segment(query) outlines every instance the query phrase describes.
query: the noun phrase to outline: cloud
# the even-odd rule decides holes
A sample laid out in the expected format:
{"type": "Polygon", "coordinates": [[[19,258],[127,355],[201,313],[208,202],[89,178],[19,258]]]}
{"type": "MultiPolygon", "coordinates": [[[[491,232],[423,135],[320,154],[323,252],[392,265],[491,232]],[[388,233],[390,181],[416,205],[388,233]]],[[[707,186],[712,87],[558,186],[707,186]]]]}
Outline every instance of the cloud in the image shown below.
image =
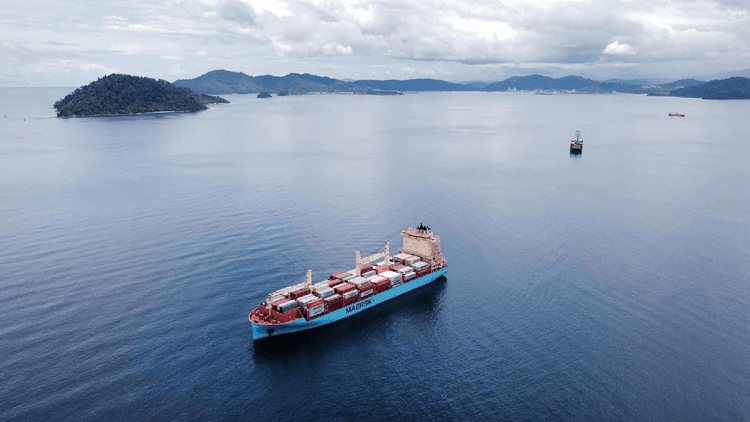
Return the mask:
{"type": "Polygon", "coordinates": [[[229,21],[234,22],[245,28],[256,27],[255,12],[252,7],[237,0],[230,0],[221,5],[219,9],[219,13],[221,17],[229,21]]]}
{"type": "Polygon", "coordinates": [[[607,55],[633,55],[637,52],[633,47],[627,44],[621,44],[616,41],[609,44],[604,50],[602,54],[607,55]]]}

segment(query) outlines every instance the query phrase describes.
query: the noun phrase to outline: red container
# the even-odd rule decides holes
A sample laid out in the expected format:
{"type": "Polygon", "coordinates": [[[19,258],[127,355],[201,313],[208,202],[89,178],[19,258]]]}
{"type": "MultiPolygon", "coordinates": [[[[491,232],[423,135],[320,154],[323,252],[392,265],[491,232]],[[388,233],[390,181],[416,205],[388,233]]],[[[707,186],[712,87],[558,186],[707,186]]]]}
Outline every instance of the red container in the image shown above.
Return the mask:
{"type": "Polygon", "coordinates": [[[401,264],[399,263],[393,263],[395,264],[391,264],[390,267],[391,270],[396,272],[400,269],[404,268],[405,267],[401,264]]]}
{"type": "Polygon", "coordinates": [[[373,266],[371,265],[361,268],[361,270],[360,274],[363,274],[369,271],[373,270],[373,266]]]}
{"type": "Polygon", "coordinates": [[[333,274],[329,277],[331,280],[335,279],[339,279],[347,275],[348,273],[344,271],[340,272],[338,272],[333,274]]]}
{"type": "Polygon", "coordinates": [[[317,298],[319,299],[312,300],[309,302],[307,304],[306,308],[313,308],[321,304],[325,303],[325,300],[321,298],[317,298]]]}
{"type": "Polygon", "coordinates": [[[329,287],[333,287],[338,285],[344,282],[343,281],[343,280],[338,279],[336,278],[337,279],[332,279],[332,280],[328,282],[329,287]]]}
{"type": "Polygon", "coordinates": [[[336,296],[328,300],[326,300],[326,303],[327,311],[330,312],[340,309],[344,304],[344,298],[341,296],[336,296]]]}
{"type": "Polygon", "coordinates": [[[275,310],[272,310],[272,318],[273,318],[282,323],[289,322],[299,317],[300,317],[299,308],[295,308],[283,313],[280,313],[275,310]]]}
{"type": "Polygon", "coordinates": [[[309,288],[306,288],[295,291],[289,293],[289,298],[292,299],[297,299],[308,294],[310,294],[311,290],[309,288]]]}
{"type": "Polygon", "coordinates": [[[389,289],[391,287],[391,283],[390,279],[384,279],[386,280],[381,280],[375,283],[375,291],[378,293],[382,292],[389,289]]]}
{"type": "Polygon", "coordinates": [[[419,271],[416,273],[418,278],[424,275],[429,273],[431,269],[427,268],[426,269],[419,271]]]}
{"type": "Polygon", "coordinates": [[[374,294],[374,285],[371,285],[369,286],[363,290],[360,291],[360,300],[371,296],[374,294]]]}
{"type": "Polygon", "coordinates": [[[381,274],[383,272],[390,270],[390,269],[388,266],[384,265],[376,268],[375,270],[377,274],[381,274]]]}
{"type": "Polygon", "coordinates": [[[359,294],[356,294],[354,295],[348,299],[345,299],[344,302],[344,306],[348,306],[359,301],[359,294]]]}
{"type": "Polygon", "coordinates": [[[274,302],[271,305],[272,309],[277,311],[280,309],[277,307],[281,304],[286,302],[290,300],[285,298],[274,302]]]}
{"type": "Polygon", "coordinates": [[[343,295],[345,293],[355,289],[356,288],[352,285],[347,283],[343,283],[334,287],[334,291],[339,294],[343,295]]]}

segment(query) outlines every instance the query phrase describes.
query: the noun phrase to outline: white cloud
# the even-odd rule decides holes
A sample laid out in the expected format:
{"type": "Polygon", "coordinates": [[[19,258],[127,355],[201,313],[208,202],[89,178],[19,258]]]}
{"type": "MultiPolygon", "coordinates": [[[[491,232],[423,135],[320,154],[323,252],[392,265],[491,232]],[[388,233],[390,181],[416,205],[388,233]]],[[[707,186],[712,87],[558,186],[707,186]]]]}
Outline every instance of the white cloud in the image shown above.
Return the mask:
{"type": "Polygon", "coordinates": [[[636,53],[636,50],[631,46],[627,44],[622,44],[617,41],[611,43],[604,49],[603,54],[608,55],[632,55],[636,53]]]}
{"type": "Polygon", "coordinates": [[[557,1],[423,0],[168,0],[136,1],[114,0],[107,2],[69,2],[40,9],[30,1],[0,12],[0,39],[5,47],[0,58],[5,79],[32,78],[41,70],[52,76],[57,68],[61,78],[79,71],[79,78],[87,77],[84,63],[111,69],[126,69],[153,77],[195,76],[218,67],[241,70],[247,73],[332,72],[329,76],[345,78],[355,74],[398,77],[428,74],[447,79],[499,79],[521,73],[539,72],[555,76],[574,73],[590,76],[637,76],[668,73],[683,76],[746,68],[750,51],[750,3],[737,0],[697,0],[687,3],[675,0],[561,0],[557,1]]]}

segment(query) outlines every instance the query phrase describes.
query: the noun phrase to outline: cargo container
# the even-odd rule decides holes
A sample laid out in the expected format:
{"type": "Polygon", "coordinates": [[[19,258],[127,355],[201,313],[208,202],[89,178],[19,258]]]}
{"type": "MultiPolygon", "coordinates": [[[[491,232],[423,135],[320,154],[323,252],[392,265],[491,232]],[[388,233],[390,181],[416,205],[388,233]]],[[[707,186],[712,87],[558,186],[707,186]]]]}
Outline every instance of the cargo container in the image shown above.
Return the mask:
{"type": "Polygon", "coordinates": [[[430,269],[428,268],[420,271],[416,271],[417,277],[420,277],[429,273],[430,271],[430,269]]]}
{"type": "Polygon", "coordinates": [[[361,290],[360,293],[360,300],[364,298],[368,297],[372,295],[374,291],[374,287],[373,285],[369,285],[365,290],[361,290]]]}
{"type": "Polygon", "coordinates": [[[413,268],[409,267],[403,267],[395,271],[396,272],[400,273],[402,276],[407,273],[409,272],[413,272],[414,271],[413,268]]]}
{"type": "Polygon", "coordinates": [[[296,300],[289,300],[285,302],[280,304],[277,308],[279,312],[284,313],[299,306],[299,305],[296,300]]]}
{"type": "Polygon", "coordinates": [[[309,294],[297,299],[297,301],[301,307],[307,307],[308,303],[314,300],[319,299],[318,297],[312,294],[309,294]]]}
{"type": "Polygon", "coordinates": [[[407,259],[411,257],[411,255],[404,253],[399,253],[393,257],[394,261],[401,263],[406,259],[407,259]]]}
{"type": "Polygon", "coordinates": [[[334,291],[339,294],[343,294],[350,291],[356,290],[356,288],[352,285],[347,283],[343,283],[334,287],[334,291]]]}
{"type": "Polygon", "coordinates": [[[340,279],[348,274],[346,271],[342,271],[333,274],[328,278],[331,280],[336,279],[340,279]]]}
{"type": "Polygon", "coordinates": [[[380,281],[387,279],[386,277],[380,275],[376,275],[368,278],[368,280],[374,284],[380,281]]]}
{"type": "Polygon", "coordinates": [[[344,297],[340,295],[336,294],[325,299],[327,311],[330,312],[339,309],[343,306],[344,302],[344,297]]]}
{"type": "Polygon", "coordinates": [[[342,281],[347,282],[352,279],[356,277],[356,275],[354,274],[347,273],[347,275],[341,278],[342,281]]]}
{"type": "Polygon", "coordinates": [[[375,275],[378,273],[374,270],[372,270],[365,273],[362,273],[362,277],[367,278],[371,276],[375,275]]]}
{"type": "Polygon", "coordinates": [[[401,281],[402,277],[400,273],[395,272],[391,271],[387,271],[381,274],[381,275],[389,279],[390,279],[391,283],[394,284],[401,281]]]}
{"type": "Polygon", "coordinates": [[[323,314],[325,310],[325,305],[324,303],[322,304],[308,308],[307,313],[308,318],[311,319],[319,316],[323,314]]]}
{"type": "Polygon", "coordinates": [[[393,271],[398,271],[403,268],[408,268],[403,265],[404,264],[396,263],[398,264],[393,264],[390,266],[390,270],[393,271]]]}
{"type": "Polygon", "coordinates": [[[375,292],[377,293],[381,293],[391,287],[391,283],[390,279],[385,278],[376,282],[375,283],[375,292]]]}
{"type": "Polygon", "coordinates": [[[377,267],[375,270],[375,271],[377,274],[381,274],[383,272],[388,271],[390,270],[389,266],[382,265],[384,266],[377,267]]]}
{"type": "Polygon", "coordinates": [[[420,271],[425,269],[428,268],[428,264],[420,261],[421,262],[417,262],[411,265],[411,267],[415,269],[415,271],[420,271]]]}
{"type": "Polygon", "coordinates": [[[332,288],[343,283],[344,283],[344,281],[336,278],[329,281],[328,285],[332,288]]]}
{"type": "Polygon", "coordinates": [[[325,286],[314,289],[313,290],[314,294],[319,297],[321,298],[325,298],[334,295],[335,293],[334,289],[333,289],[326,284],[325,286]]]}
{"type": "Polygon", "coordinates": [[[308,288],[304,288],[306,289],[302,289],[295,291],[289,293],[289,299],[297,299],[301,297],[311,293],[311,290],[308,288]]]}
{"type": "Polygon", "coordinates": [[[373,270],[373,266],[371,265],[367,265],[369,266],[362,267],[360,273],[361,274],[365,272],[367,272],[373,270]]]}
{"type": "Polygon", "coordinates": [[[411,266],[415,263],[420,261],[420,258],[415,256],[413,256],[402,261],[406,265],[411,266]]]}
{"type": "Polygon", "coordinates": [[[403,276],[404,281],[408,281],[413,279],[416,277],[416,273],[412,271],[407,273],[403,276]]]}
{"type": "Polygon", "coordinates": [[[360,290],[365,286],[372,283],[367,279],[361,277],[350,281],[350,284],[354,285],[356,288],[360,290]]]}

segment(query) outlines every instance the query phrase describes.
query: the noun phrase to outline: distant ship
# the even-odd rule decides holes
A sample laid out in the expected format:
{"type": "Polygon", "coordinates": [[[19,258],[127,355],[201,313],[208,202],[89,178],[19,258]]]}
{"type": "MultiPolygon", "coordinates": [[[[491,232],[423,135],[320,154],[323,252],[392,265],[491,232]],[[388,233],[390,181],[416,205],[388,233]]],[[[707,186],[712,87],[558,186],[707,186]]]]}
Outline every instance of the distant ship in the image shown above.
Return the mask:
{"type": "Polygon", "coordinates": [[[580,131],[576,131],[576,132],[573,138],[570,143],[570,153],[573,154],[581,154],[582,152],[583,145],[583,141],[580,135],[580,131]]]}
{"type": "Polygon", "coordinates": [[[391,256],[389,242],[385,242],[385,251],[363,258],[356,250],[355,269],[332,274],[328,279],[312,285],[312,270],[307,270],[305,282],[278,290],[269,294],[267,299],[249,313],[248,318],[252,325],[254,340],[302,331],[336,322],[432,282],[447,272],[447,263],[440,250],[440,239],[427,227],[421,224],[418,228],[402,231],[403,245],[396,256],[391,256]]]}
{"type": "Polygon", "coordinates": [[[669,113],[669,116],[676,117],[685,117],[685,114],[675,113],[669,113]]]}

